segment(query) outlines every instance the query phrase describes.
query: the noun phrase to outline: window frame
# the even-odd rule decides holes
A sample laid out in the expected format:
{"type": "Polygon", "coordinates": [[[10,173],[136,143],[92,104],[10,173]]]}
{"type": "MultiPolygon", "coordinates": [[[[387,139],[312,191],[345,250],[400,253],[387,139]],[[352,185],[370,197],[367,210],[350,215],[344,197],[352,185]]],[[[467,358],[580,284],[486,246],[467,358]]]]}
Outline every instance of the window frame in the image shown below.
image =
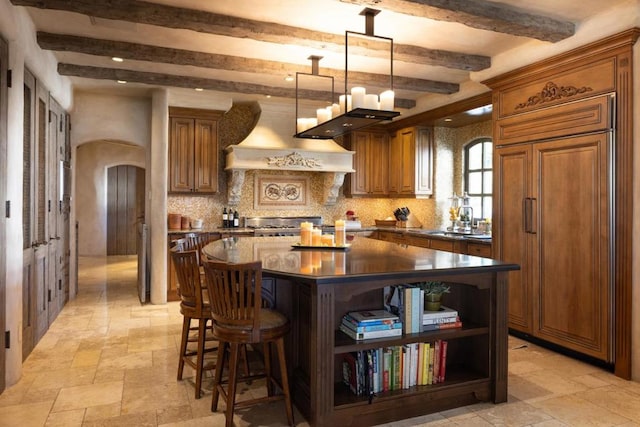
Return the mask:
{"type": "Polygon", "coordinates": [[[463,147],[464,153],[463,179],[464,181],[464,192],[471,198],[480,199],[481,212],[475,213],[472,222],[488,217],[484,211],[484,202],[487,197],[493,197],[492,189],[488,193],[484,191],[485,185],[484,178],[485,172],[493,172],[493,139],[490,137],[479,137],[473,139],[463,147]],[[482,157],[480,162],[481,168],[470,170],[469,165],[470,156],[469,154],[471,149],[480,144],[482,144],[482,157]],[[469,190],[470,185],[469,184],[470,181],[469,176],[471,172],[476,173],[480,172],[482,182],[480,183],[481,193],[471,193],[469,190]],[[484,144],[489,143],[491,144],[491,168],[485,168],[485,157],[488,153],[484,144]]]}

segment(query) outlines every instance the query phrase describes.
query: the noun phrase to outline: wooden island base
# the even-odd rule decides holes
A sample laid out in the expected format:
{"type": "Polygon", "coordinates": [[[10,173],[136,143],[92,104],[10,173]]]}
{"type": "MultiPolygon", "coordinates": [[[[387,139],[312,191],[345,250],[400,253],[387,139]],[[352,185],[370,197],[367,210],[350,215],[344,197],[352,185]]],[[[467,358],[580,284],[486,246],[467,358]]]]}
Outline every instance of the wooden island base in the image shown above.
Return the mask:
{"type": "Polygon", "coordinates": [[[205,248],[205,254],[236,263],[260,258],[263,262],[263,285],[273,297],[277,309],[288,316],[293,326],[287,340],[287,354],[292,396],[295,404],[312,426],[358,426],[373,425],[441,411],[484,401],[499,403],[507,401],[507,271],[519,269],[517,265],[479,257],[400,245],[366,238],[355,239],[349,251],[321,250],[295,250],[290,246],[298,239],[285,237],[266,237],[214,242],[205,248]],[[384,286],[412,283],[428,280],[442,280],[451,285],[451,293],[446,295],[446,305],[459,311],[463,324],[461,328],[438,330],[379,339],[355,341],[338,329],[342,316],[349,311],[382,308],[384,286]],[[343,382],[342,361],[346,353],[423,342],[434,342],[439,339],[448,341],[447,372],[445,382],[380,393],[369,397],[355,396],[343,382]]]}

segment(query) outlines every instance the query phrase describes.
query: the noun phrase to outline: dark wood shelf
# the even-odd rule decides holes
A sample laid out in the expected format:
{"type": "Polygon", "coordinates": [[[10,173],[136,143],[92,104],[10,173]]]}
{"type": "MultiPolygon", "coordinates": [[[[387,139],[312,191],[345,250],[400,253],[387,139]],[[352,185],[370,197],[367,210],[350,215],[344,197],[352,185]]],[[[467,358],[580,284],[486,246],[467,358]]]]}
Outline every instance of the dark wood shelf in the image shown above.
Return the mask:
{"type": "MultiPolygon", "coordinates": [[[[406,389],[395,390],[377,393],[373,397],[373,401],[382,401],[410,395],[414,395],[424,393],[430,393],[445,392],[457,387],[477,387],[489,382],[491,378],[470,370],[464,366],[460,365],[455,365],[447,368],[446,380],[441,383],[426,385],[413,386],[406,389]]],[[[334,407],[336,408],[369,404],[369,396],[358,396],[352,393],[348,386],[341,382],[334,383],[334,407]]]]}
{"type": "Polygon", "coordinates": [[[299,138],[326,139],[331,139],[346,133],[369,126],[381,121],[390,120],[400,115],[400,112],[392,111],[376,110],[361,108],[357,108],[302,132],[295,134],[294,137],[299,138]]]}
{"type": "Polygon", "coordinates": [[[445,329],[412,334],[403,334],[402,336],[388,337],[356,341],[340,330],[335,330],[334,347],[334,354],[339,354],[356,351],[378,348],[382,346],[388,347],[418,342],[432,342],[438,339],[448,340],[483,335],[489,333],[489,327],[470,323],[463,321],[463,327],[457,328],[445,329]]]}

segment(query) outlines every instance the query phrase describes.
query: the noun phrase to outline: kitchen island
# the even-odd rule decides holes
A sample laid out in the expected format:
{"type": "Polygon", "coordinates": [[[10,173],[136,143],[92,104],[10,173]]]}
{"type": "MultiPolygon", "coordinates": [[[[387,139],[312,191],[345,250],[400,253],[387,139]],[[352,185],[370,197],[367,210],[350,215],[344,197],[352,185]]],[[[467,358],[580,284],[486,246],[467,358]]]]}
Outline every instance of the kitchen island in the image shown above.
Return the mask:
{"type": "Polygon", "coordinates": [[[505,402],[507,398],[507,292],[508,272],[520,268],[515,264],[505,263],[491,259],[403,245],[361,237],[355,238],[347,249],[301,249],[292,247],[300,240],[295,237],[232,237],[211,243],[202,250],[206,255],[224,261],[238,263],[261,260],[263,265],[263,291],[272,304],[291,319],[292,327],[287,340],[287,357],[292,396],[295,404],[311,424],[319,426],[373,425],[449,409],[482,401],[505,402]],[[440,280],[451,284],[451,293],[446,295],[446,305],[459,311],[463,324],[461,328],[437,330],[388,338],[357,341],[351,339],[339,330],[341,318],[347,311],[383,308],[383,287],[391,285],[440,280]],[[342,362],[346,353],[422,342],[433,342],[439,339],[448,341],[447,376],[444,382],[379,393],[367,397],[353,395],[343,381],[342,362]]]}

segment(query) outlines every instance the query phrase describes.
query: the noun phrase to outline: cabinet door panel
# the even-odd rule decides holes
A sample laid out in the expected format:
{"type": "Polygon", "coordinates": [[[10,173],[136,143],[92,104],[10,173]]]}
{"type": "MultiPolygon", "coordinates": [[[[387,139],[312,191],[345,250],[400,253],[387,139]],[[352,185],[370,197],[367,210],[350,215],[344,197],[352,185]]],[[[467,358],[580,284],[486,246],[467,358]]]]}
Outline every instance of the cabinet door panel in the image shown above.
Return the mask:
{"type": "Polygon", "coordinates": [[[198,192],[218,192],[218,186],[217,168],[218,158],[217,129],[217,122],[212,120],[195,120],[195,164],[194,171],[195,175],[194,182],[194,189],[198,192]]]}
{"type": "Polygon", "coordinates": [[[401,161],[402,166],[398,172],[400,174],[399,193],[402,194],[410,194],[414,193],[415,175],[414,161],[415,155],[415,134],[413,129],[409,129],[401,132],[400,137],[401,161]]]}
{"type": "Polygon", "coordinates": [[[538,246],[535,255],[539,259],[533,264],[541,266],[534,281],[534,320],[536,336],[593,356],[606,361],[608,355],[609,313],[610,296],[608,272],[609,268],[609,200],[608,196],[609,155],[608,134],[603,133],[570,138],[534,145],[534,157],[536,161],[533,178],[540,185],[537,196],[538,236],[538,246]]]}
{"type": "Polygon", "coordinates": [[[171,139],[169,156],[170,160],[170,176],[169,191],[186,192],[193,191],[194,185],[193,179],[194,173],[193,169],[194,161],[194,146],[193,142],[194,138],[194,120],[186,118],[170,118],[171,133],[170,138],[171,139]]]}
{"type": "Polygon", "coordinates": [[[370,153],[369,160],[370,167],[367,174],[370,193],[374,195],[379,195],[384,196],[388,195],[388,138],[386,134],[380,133],[372,133],[370,136],[368,151],[370,153]]]}
{"type": "Polygon", "coordinates": [[[530,276],[532,267],[530,263],[531,243],[531,236],[525,232],[524,215],[524,201],[530,194],[530,180],[531,146],[517,146],[497,149],[494,156],[494,173],[495,177],[494,188],[494,217],[493,221],[496,232],[493,237],[494,257],[507,262],[516,263],[521,266],[521,270],[509,272],[508,318],[509,327],[527,333],[532,333],[532,320],[531,280],[530,276]]]}

